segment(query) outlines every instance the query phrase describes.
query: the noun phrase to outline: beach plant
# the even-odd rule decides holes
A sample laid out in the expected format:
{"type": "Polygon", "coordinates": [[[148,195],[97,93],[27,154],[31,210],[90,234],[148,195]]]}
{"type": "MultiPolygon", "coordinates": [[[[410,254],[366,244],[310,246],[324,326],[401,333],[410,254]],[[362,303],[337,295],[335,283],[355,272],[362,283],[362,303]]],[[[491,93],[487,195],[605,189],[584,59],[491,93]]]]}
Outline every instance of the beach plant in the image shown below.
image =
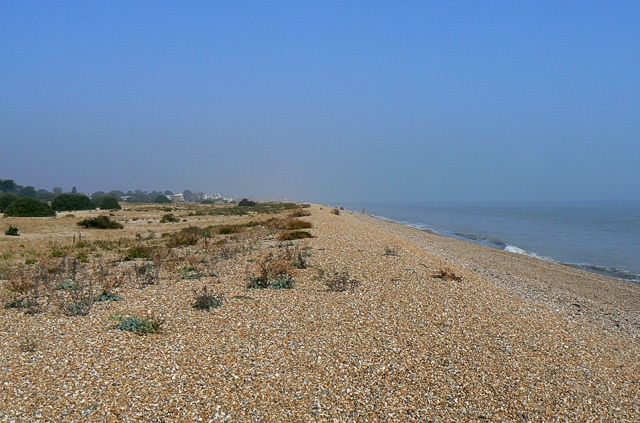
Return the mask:
{"type": "Polygon", "coordinates": [[[333,208],[331,211],[332,214],[336,215],[340,215],[340,209],[338,208],[333,208]]]}
{"type": "Polygon", "coordinates": [[[126,252],[125,257],[125,261],[131,260],[139,258],[146,259],[150,259],[152,252],[152,248],[144,246],[136,246],[129,248],[126,252]]]}
{"type": "Polygon", "coordinates": [[[200,292],[194,291],[196,297],[195,301],[192,305],[193,308],[200,310],[207,310],[221,306],[224,302],[224,296],[214,294],[213,292],[209,292],[207,286],[205,285],[200,292]]]}
{"type": "Polygon", "coordinates": [[[399,252],[399,248],[395,246],[392,246],[386,245],[383,250],[383,255],[388,256],[398,256],[399,252]]]}
{"type": "Polygon", "coordinates": [[[353,290],[361,284],[360,281],[353,277],[346,271],[331,271],[323,273],[323,282],[328,291],[337,292],[343,292],[349,290],[353,290]]]}
{"type": "Polygon", "coordinates": [[[441,269],[432,277],[448,281],[462,281],[462,277],[458,276],[452,270],[448,268],[444,268],[446,269],[441,269]]]}
{"type": "Polygon", "coordinates": [[[18,228],[10,224],[8,229],[5,231],[5,235],[10,236],[20,236],[18,228]]]}
{"type": "Polygon", "coordinates": [[[116,294],[111,293],[105,290],[103,290],[99,295],[94,298],[95,303],[96,302],[115,301],[122,301],[122,297],[116,294]]]}
{"type": "Polygon", "coordinates": [[[311,222],[309,222],[297,219],[294,218],[287,221],[285,225],[285,228],[289,230],[296,230],[310,228],[313,226],[311,222]]]}
{"type": "Polygon", "coordinates": [[[87,228],[96,229],[122,229],[123,225],[113,220],[107,215],[100,215],[95,217],[85,219],[78,222],[77,221],[77,225],[87,228]]]}
{"type": "Polygon", "coordinates": [[[250,279],[247,285],[248,288],[262,288],[285,289],[292,288],[295,282],[292,276],[292,267],[289,261],[280,256],[276,256],[272,253],[269,253],[257,261],[258,273],[250,279]]]}
{"type": "Polygon", "coordinates": [[[172,247],[176,247],[194,245],[202,238],[206,235],[205,231],[202,228],[189,226],[178,231],[172,234],[167,237],[167,246],[172,247]]]}
{"type": "Polygon", "coordinates": [[[109,319],[116,322],[112,329],[114,329],[132,332],[139,335],[144,335],[158,333],[162,332],[163,321],[152,316],[143,317],[135,316],[125,316],[117,314],[109,319]]]}
{"type": "Polygon", "coordinates": [[[217,227],[217,232],[221,235],[235,234],[244,231],[244,227],[240,225],[221,225],[217,227]]]}
{"type": "Polygon", "coordinates": [[[293,211],[290,215],[290,217],[302,217],[309,216],[311,215],[310,211],[300,208],[293,211]]]}

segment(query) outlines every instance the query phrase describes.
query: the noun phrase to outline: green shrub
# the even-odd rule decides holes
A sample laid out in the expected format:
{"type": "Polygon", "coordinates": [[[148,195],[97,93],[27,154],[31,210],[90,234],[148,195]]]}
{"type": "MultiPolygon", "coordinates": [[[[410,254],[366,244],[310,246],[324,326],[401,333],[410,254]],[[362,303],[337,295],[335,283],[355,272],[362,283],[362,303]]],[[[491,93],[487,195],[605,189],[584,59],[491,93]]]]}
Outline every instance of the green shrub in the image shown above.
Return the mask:
{"type": "Polygon", "coordinates": [[[47,204],[39,200],[30,198],[18,198],[9,204],[4,210],[5,216],[18,217],[48,217],[55,216],[55,211],[47,204]]]}
{"type": "Polygon", "coordinates": [[[51,207],[55,210],[60,211],[87,210],[92,210],[96,208],[93,203],[88,196],[80,194],[61,194],[52,201],[51,207]]]}
{"type": "Polygon", "coordinates": [[[239,207],[251,207],[256,205],[257,203],[248,199],[244,198],[238,204],[239,207]]]}
{"type": "Polygon", "coordinates": [[[139,335],[143,335],[155,333],[161,333],[162,329],[162,321],[153,317],[142,318],[137,316],[124,316],[116,315],[111,317],[111,320],[115,320],[117,322],[113,328],[115,329],[133,332],[139,335]]]}
{"type": "Polygon", "coordinates": [[[207,310],[221,306],[223,303],[223,297],[214,295],[213,293],[209,293],[205,285],[200,293],[194,290],[194,294],[196,295],[196,299],[192,307],[196,309],[203,310],[207,310]]]}
{"type": "Polygon", "coordinates": [[[152,249],[147,247],[141,246],[137,246],[131,248],[127,250],[125,257],[125,260],[132,260],[138,258],[149,258],[151,253],[152,249]]]}
{"type": "Polygon", "coordinates": [[[12,194],[0,194],[0,212],[2,212],[14,201],[19,198],[16,195],[12,194]]]}
{"type": "Polygon", "coordinates": [[[12,225],[10,225],[8,229],[5,231],[5,235],[10,236],[20,236],[19,233],[19,229],[16,227],[12,225]]]}
{"type": "Polygon", "coordinates": [[[88,218],[81,221],[77,222],[77,225],[87,228],[104,229],[122,229],[123,225],[115,221],[111,220],[109,216],[104,215],[100,215],[92,218],[88,218]]]}
{"type": "Polygon", "coordinates": [[[115,196],[110,195],[106,195],[98,198],[93,201],[95,206],[103,210],[121,210],[121,206],[115,196]]]}
{"type": "Polygon", "coordinates": [[[175,217],[172,213],[163,215],[160,221],[160,223],[179,222],[180,220],[180,219],[175,217]]]}

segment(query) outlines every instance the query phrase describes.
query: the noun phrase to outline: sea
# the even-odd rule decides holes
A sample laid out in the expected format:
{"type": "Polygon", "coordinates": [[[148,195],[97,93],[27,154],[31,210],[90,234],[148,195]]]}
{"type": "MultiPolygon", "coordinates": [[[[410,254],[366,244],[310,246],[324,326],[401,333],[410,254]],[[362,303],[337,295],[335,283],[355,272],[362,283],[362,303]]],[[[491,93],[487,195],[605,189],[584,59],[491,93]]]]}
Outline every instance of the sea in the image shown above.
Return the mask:
{"type": "Polygon", "coordinates": [[[455,203],[391,204],[380,203],[360,204],[344,204],[345,208],[359,212],[365,209],[368,214],[416,228],[520,254],[528,255],[557,262],[596,273],[640,283],[640,202],[552,202],[518,203],[455,203]]]}

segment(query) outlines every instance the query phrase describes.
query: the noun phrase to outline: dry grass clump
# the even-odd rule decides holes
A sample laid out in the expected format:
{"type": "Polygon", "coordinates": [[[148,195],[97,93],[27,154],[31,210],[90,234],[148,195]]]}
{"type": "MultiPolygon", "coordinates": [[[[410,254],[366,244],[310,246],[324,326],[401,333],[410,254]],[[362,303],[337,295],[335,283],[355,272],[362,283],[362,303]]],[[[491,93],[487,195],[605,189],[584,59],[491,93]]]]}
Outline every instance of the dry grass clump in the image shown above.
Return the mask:
{"type": "Polygon", "coordinates": [[[290,215],[290,217],[296,218],[297,217],[302,217],[309,216],[311,215],[310,211],[302,209],[295,209],[290,215]]]}
{"type": "Polygon", "coordinates": [[[266,288],[283,289],[292,288],[295,282],[292,276],[292,263],[282,256],[277,256],[272,253],[268,253],[257,262],[258,271],[257,275],[251,278],[247,286],[249,288],[266,288]]]}
{"type": "Polygon", "coordinates": [[[462,281],[462,277],[456,275],[451,269],[447,268],[443,269],[441,269],[433,276],[436,278],[441,279],[447,281],[462,281]]]}
{"type": "Polygon", "coordinates": [[[337,292],[343,292],[348,290],[352,290],[359,286],[362,283],[360,281],[354,278],[346,271],[333,271],[329,272],[326,272],[323,277],[323,282],[328,291],[337,292]]]}
{"type": "Polygon", "coordinates": [[[304,231],[291,231],[289,232],[283,232],[279,234],[278,233],[277,239],[282,241],[291,240],[295,240],[307,238],[313,238],[313,237],[310,232],[304,231]]]}
{"type": "Polygon", "coordinates": [[[340,210],[339,208],[335,208],[331,210],[331,213],[335,215],[340,215],[340,210]]]}
{"type": "Polygon", "coordinates": [[[297,219],[291,219],[286,222],[285,227],[288,230],[295,230],[311,228],[313,226],[311,222],[309,222],[297,219]]]}
{"type": "Polygon", "coordinates": [[[217,233],[221,235],[226,235],[239,233],[244,231],[244,227],[240,225],[222,225],[217,227],[217,233]]]}
{"type": "Polygon", "coordinates": [[[206,235],[204,229],[197,227],[193,227],[189,226],[191,227],[184,228],[168,236],[166,242],[168,247],[178,247],[185,246],[194,245],[202,238],[206,235]]]}

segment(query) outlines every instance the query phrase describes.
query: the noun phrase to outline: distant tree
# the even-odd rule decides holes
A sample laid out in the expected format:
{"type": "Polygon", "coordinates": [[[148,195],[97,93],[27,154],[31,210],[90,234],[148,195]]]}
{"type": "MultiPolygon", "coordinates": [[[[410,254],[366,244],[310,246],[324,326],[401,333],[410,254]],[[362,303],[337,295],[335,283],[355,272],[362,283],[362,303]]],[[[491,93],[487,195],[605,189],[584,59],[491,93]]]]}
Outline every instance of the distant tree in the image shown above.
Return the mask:
{"type": "Polygon", "coordinates": [[[0,179],[0,191],[3,192],[8,193],[13,192],[17,190],[17,184],[13,181],[15,180],[5,179],[0,179]]]}
{"type": "Polygon", "coordinates": [[[91,195],[91,199],[94,200],[98,198],[106,195],[107,194],[103,191],[97,191],[92,194],[91,195]]]}
{"type": "Polygon", "coordinates": [[[56,196],[61,194],[63,193],[63,189],[60,187],[54,187],[53,190],[53,192],[56,196]]]}
{"type": "Polygon", "coordinates": [[[0,212],[2,212],[14,201],[18,199],[16,195],[8,193],[4,194],[0,194],[0,212]]]}
{"type": "Polygon", "coordinates": [[[20,217],[44,217],[55,216],[55,211],[47,204],[39,200],[30,198],[19,198],[14,201],[4,210],[5,216],[20,217]]]}
{"type": "Polygon", "coordinates": [[[187,201],[195,201],[197,198],[193,192],[189,190],[184,190],[183,192],[184,200],[187,201]]]}
{"type": "Polygon", "coordinates": [[[77,194],[77,188],[74,186],[73,185],[71,192],[71,194],[77,194]]]}
{"type": "Polygon", "coordinates": [[[122,197],[126,195],[124,192],[117,190],[113,190],[108,193],[108,194],[115,197],[118,201],[122,201],[122,197]]]}
{"type": "Polygon", "coordinates": [[[54,210],[59,211],[86,210],[91,210],[96,208],[88,196],[80,194],[61,194],[53,200],[51,205],[54,210]]]}
{"type": "Polygon", "coordinates": [[[168,196],[173,195],[175,194],[171,191],[167,190],[165,190],[163,194],[168,196]]]}
{"type": "Polygon", "coordinates": [[[37,191],[37,198],[41,200],[49,202],[55,199],[56,195],[54,193],[50,192],[45,189],[41,189],[37,191]]]}
{"type": "Polygon", "coordinates": [[[105,195],[99,197],[93,201],[94,205],[99,208],[103,210],[120,210],[121,207],[118,201],[114,196],[109,195],[105,195]]]}
{"type": "Polygon", "coordinates": [[[31,198],[35,198],[37,197],[37,193],[34,187],[32,186],[24,186],[26,187],[21,187],[18,191],[18,195],[21,197],[31,198]]]}
{"type": "Polygon", "coordinates": [[[255,206],[256,204],[256,202],[243,198],[238,204],[238,206],[242,207],[246,207],[255,206]]]}
{"type": "Polygon", "coordinates": [[[132,195],[128,197],[126,201],[128,203],[139,203],[141,202],[140,198],[134,195],[132,195]]]}
{"type": "Polygon", "coordinates": [[[155,198],[154,203],[171,203],[171,201],[167,196],[163,195],[159,195],[155,198]]]}

